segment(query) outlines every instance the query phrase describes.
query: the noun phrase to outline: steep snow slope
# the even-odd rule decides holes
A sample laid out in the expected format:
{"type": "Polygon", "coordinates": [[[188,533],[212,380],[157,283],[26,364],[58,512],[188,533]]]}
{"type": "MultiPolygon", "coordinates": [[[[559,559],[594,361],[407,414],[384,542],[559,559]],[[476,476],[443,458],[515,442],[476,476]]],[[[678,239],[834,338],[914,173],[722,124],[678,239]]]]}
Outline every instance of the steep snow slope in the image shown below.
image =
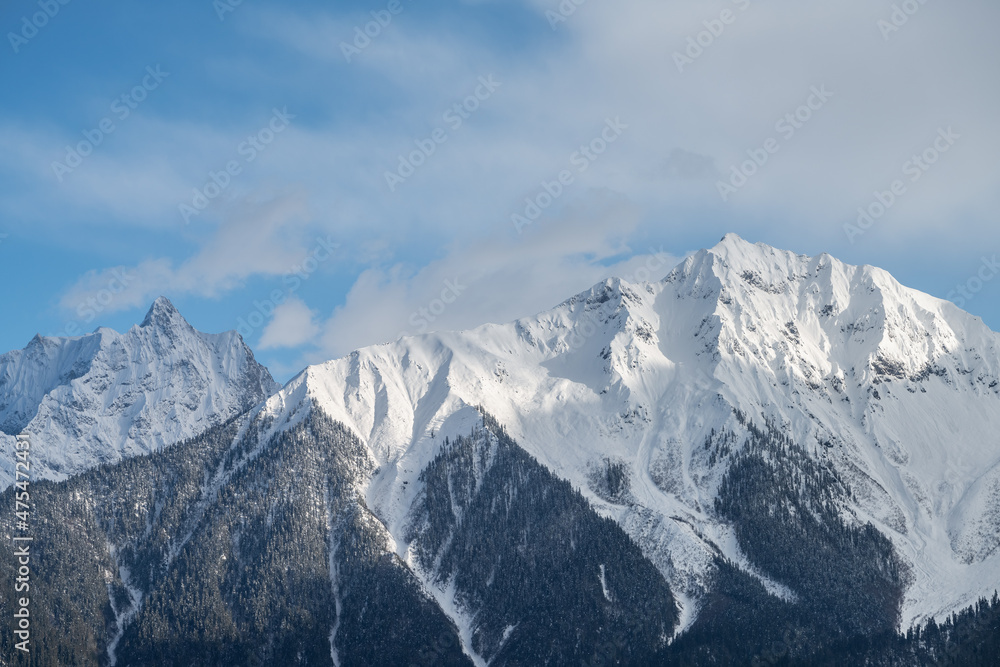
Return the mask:
{"type": "Polygon", "coordinates": [[[714,248],[694,254],[661,281],[644,285],[611,279],[541,315],[505,325],[487,325],[468,332],[432,334],[359,350],[344,358],[308,368],[269,401],[267,410],[282,418],[296,415],[307,396],[357,433],[381,467],[366,491],[369,505],[385,520],[403,558],[409,558],[404,530],[419,488],[419,475],[438,451],[444,436],[468,432],[471,406],[481,405],[507,427],[512,437],[552,471],[581,488],[601,511],[620,522],[681,595],[686,620],[694,618],[713,554],[720,552],[760,578],[773,594],[793,599],[795,592],[753,570],[732,531],[712,508],[729,459],[710,457],[704,443],[717,432],[744,433],[737,410],[759,425],[772,423],[818,459],[827,459],[853,492],[840,509],[848,523],[874,522],[911,566],[912,580],[903,609],[903,625],[928,616],[941,616],[1000,586],[1000,390],[1000,338],[981,322],[949,303],[903,287],[882,269],[846,265],[827,255],[811,258],[744,241],[732,234],[714,248]],[[628,500],[610,496],[596,482],[610,461],[628,467],[628,500]]]}
{"type": "Polygon", "coordinates": [[[62,479],[87,468],[145,452],[193,436],[256,405],[280,388],[236,333],[204,334],[190,326],[167,299],[161,297],[155,301],[142,323],[123,334],[104,328],[82,337],[66,338],[34,337],[26,348],[0,355],[0,489],[6,488],[13,478],[13,436],[21,432],[32,435],[31,472],[33,478],[62,479]]]}

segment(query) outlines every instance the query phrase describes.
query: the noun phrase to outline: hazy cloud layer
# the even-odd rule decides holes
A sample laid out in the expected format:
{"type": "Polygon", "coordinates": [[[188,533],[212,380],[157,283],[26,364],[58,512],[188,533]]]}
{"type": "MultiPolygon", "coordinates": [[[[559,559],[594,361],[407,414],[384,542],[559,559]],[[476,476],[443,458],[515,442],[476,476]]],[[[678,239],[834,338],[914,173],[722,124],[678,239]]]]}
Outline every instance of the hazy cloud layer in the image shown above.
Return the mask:
{"type": "MultiPolygon", "coordinates": [[[[205,76],[217,95],[250,94],[254,102],[225,118],[143,106],[60,184],[50,168],[80,132],[24,118],[0,117],[0,170],[19,172],[20,186],[3,193],[0,209],[11,225],[58,227],[61,214],[104,235],[121,226],[176,230],[184,248],[136,250],[133,282],[109,309],[139,308],[160,292],[218,298],[240,289],[254,276],[279,276],[304,256],[316,234],[331,234],[347,249],[354,285],[334,295],[299,294],[261,334],[262,349],[301,347],[303,358],[316,359],[420,329],[465,327],[542,310],[663,245],[676,257],[729,231],[790,247],[813,247],[877,264],[891,252],[934,257],[945,244],[952,276],[1000,241],[997,227],[1000,131],[994,119],[1000,96],[994,73],[1000,50],[993,34],[1000,7],[987,1],[902,3],[849,1],[822,5],[744,0],[698,3],[587,1],[565,16],[558,2],[468,3],[451,11],[410,4],[361,49],[354,38],[371,18],[367,4],[332,11],[320,7],[244,6],[224,26],[245,47],[206,58],[205,76]],[[186,225],[179,207],[193,202],[232,161],[240,170],[186,225]],[[249,159],[244,143],[266,130],[276,109],[294,117],[249,159]],[[446,281],[461,281],[463,294],[432,320],[419,313],[446,290],[446,281]],[[859,234],[849,226],[898,181],[904,187],[859,234]],[[551,198],[530,225],[518,225],[545,191],[551,198]],[[941,132],[954,138],[942,151],[941,132]]],[[[108,262],[74,281],[58,301],[69,312],[106,287],[113,264],[108,262]]],[[[150,96],[185,101],[188,72],[178,67],[150,96]]],[[[108,84],[88,117],[96,121],[122,84],[108,84]]]]}

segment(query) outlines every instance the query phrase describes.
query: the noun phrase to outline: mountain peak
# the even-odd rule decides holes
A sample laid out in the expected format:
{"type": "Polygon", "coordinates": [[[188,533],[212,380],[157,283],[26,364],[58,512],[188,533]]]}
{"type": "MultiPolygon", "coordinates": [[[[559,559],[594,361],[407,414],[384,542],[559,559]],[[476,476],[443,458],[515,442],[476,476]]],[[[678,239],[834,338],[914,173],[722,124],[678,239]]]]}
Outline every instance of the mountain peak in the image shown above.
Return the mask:
{"type": "MultiPolygon", "coordinates": [[[[469,432],[481,412],[499,416],[528,453],[610,512],[692,600],[702,599],[701,582],[712,581],[711,553],[748,564],[728,528],[711,510],[742,456],[751,454],[748,437],[763,424],[790,439],[773,461],[798,462],[838,482],[817,481],[817,488],[851,489],[836,506],[846,525],[875,527],[912,561],[913,582],[900,598],[904,626],[915,618],[946,613],[986,592],[1000,572],[1000,523],[990,511],[1000,475],[993,422],[1000,399],[1000,337],[946,303],[897,284],[885,271],[845,264],[827,254],[810,257],[728,234],[716,247],[691,254],[663,280],[650,285],[607,279],[539,316],[454,334],[405,338],[393,345],[368,348],[311,369],[291,381],[265,408],[272,424],[294,424],[316,406],[357,433],[380,468],[365,497],[400,544],[410,541],[413,503],[424,465],[436,459],[443,440],[469,432]],[[606,483],[610,469],[628,479],[621,496],[606,483]],[[956,582],[947,594],[940,581],[956,582]]],[[[760,581],[772,595],[794,600],[802,591],[766,577],[760,581]]],[[[759,474],[784,478],[768,461],[759,474]]]]}
{"type": "Polygon", "coordinates": [[[141,324],[140,327],[147,327],[151,325],[161,327],[168,327],[179,324],[187,324],[187,322],[167,297],[160,296],[154,301],[141,324]]]}
{"type": "Polygon", "coordinates": [[[713,247],[701,250],[693,254],[680,264],[664,279],[669,283],[683,278],[694,278],[696,283],[703,287],[702,281],[714,282],[718,278],[723,278],[727,268],[732,269],[738,267],[744,268],[770,264],[769,259],[781,251],[762,243],[752,243],[733,233],[728,233],[713,247]]]}
{"type": "Polygon", "coordinates": [[[724,235],[720,241],[718,245],[722,245],[731,246],[742,244],[749,244],[749,242],[744,239],[737,234],[731,232],[724,235]]]}
{"type": "Polygon", "coordinates": [[[754,243],[749,241],[734,233],[728,233],[714,247],[707,250],[707,252],[724,255],[724,254],[736,252],[744,253],[749,252],[760,252],[764,250],[775,250],[771,247],[763,243],[754,243]]]}
{"type": "MultiPolygon", "coordinates": [[[[150,451],[190,438],[249,409],[278,390],[277,384],[235,332],[212,334],[196,331],[165,297],[154,301],[141,325],[131,327],[124,335],[100,326],[94,333],[76,337],[34,337],[25,348],[0,355],[0,450],[11,442],[3,437],[27,431],[52,444],[31,461],[40,478],[59,479],[102,463],[150,451]]],[[[13,456],[0,456],[0,491],[14,480],[13,456]]]]}
{"type": "Polygon", "coordinates": [[[718,287],[738,285],[747,281],[772,285],[777,289],[784,283],[801,281],[820,267],[830,264],[833,260],[827,256],[816,258],[777,248],[762,242],[752,243],[730,232],[716,246],[696,253],[675,271],[679,274],[693,274],[700,277],[702,283],[714,283],[716,279],[721,282],[718,287]]]}
{"type": "Polygon", "coordinates": [[[769,258],[779,254],[793,256],[795,254],[780,250],[764,243],[754,243],[746,240],[733,232],[725,235],[717,245],[702,252],[714,255],[733,263],[737,263],[764,258],[769,258]]]}

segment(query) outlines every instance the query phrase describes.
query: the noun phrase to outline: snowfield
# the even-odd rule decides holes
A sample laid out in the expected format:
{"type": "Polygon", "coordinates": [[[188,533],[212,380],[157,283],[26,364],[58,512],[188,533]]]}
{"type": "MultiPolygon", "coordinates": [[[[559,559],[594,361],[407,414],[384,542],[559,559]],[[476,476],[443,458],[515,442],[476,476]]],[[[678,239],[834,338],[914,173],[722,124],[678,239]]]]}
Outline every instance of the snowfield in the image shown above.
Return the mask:
{"type": "Polygon", "coordinates": [[[405,528],[423,471],[446,437],[469,433],[479,406],[497,418],[530,454],[583,492],[600,512],[619,521],[683,599],[685,623],[693,622],[712,553],[721,553],[761,579],[773,595],[792,599],[796,592],[753,571],[731,530],[713,512],[713,503],[727,460],[710,461],[702,446],[714,431],[743,435],[737,409],[759,425],[776,424],[814,457],[827,459],[855,494],[839,511],[849,523],[871,522],[890,539],[911,568],[912,579],[903,608],[903,628],[931,616],[939,618],[993,592],[1000,582],[1000,338],[981,321],[949,303],[905,287],[880,268],[849,266],[829,256],[806,257],[728,235],[718,246],[691,256],[659,282],[636,284],[610,279],[536,317],[454,333],[429,334],[358,350],[346,357],[307,368],[262,407],[281,424],[315,403],[361,437],[380,467],[364,492],[406,559],[405,528]],[[630,482],[628,499],[602,497],[592,472],[606,461],[626,463],[630,482]]]}
{"type": "Polygon", "coordinates": [[[949,302],[904,287],[880,268],[849,266],[827,255],[806,257],[728,235],[716,247],[694,254],[659,281],[635,284],[612,278],[535,317],[453,333],[433,333],[357,350],[345,357],[307,368],[280,390],[235,332],[210,336],[195,331],[164,298],[156,301],[143,323],[121,335],[105,328],[77,339],[34,338],[26,348],[0,357],[0,489],[12,481],[14,433],[32,434],[32,477],[55,479],[177,442],[241,413],[268,428],[261,441],[302,421],[314,405],[352,430],[366,446],[378,470],[358,489],[389,532],[389,541],[468,639],[472,621],[414,560],[406,537],[422,487],[420,476],[448,438],[468,434],[480,420],[479,408],[491,414],[530,455],[583,493],[599,513],[621,525],[668,581],[682,608],[682,630],[695,622],[714,558],[724,556],[761,581],[773,596],[795,600],[796,590],[756,569],[714,504],[731,459],[705,444],[722,440],[738,450],[747,441],[747,420],[782,431],[812,458],[825,461],[850,490],[836,509],[847,524],[871,523],[889,539],[910,570],[901,625],[945,616],[1000,588],[1000,335],[949,302]],[[613,469],[622,483],[610,489],[606,472],[613,469]]]}
{"type": "Polygon", "coordinates": [[[17,433],[27,433],[32,437],[31,479],[61,480],[89,468],[147,452],[201,434],[205,430],[255,406],[279,389],[267,370],[255,361],[252,353],[236,332],[204,334],[191,327],[168,300],[161,298],[154,303],[143,322],[122,335],[106,327],[81,337],[61,338],[36,336],[26,347],[0,356],[0,491],[13,481],[13,444],[17,433]]]}

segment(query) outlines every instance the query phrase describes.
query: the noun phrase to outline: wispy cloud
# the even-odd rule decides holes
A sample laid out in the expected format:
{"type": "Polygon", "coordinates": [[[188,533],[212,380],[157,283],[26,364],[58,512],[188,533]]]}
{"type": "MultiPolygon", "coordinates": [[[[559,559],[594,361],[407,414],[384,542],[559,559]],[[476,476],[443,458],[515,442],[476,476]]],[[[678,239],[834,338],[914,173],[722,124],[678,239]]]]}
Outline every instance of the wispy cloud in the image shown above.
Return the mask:
{"type": "Polygon", "coordinates": [[[191,294],[208,298],[217,298],[240,286],[251,276],[282,276],[305,257],[307,242],[304,232],[309,221],[301,194],[293,193],[254,203],[246,202],[242,209],[229,216],[191,258],[176,265],[169,258],[151,257],[133,266],[90,272],[63,294],[61,306],[74,312],[104,289],[124,269],[129,277],[126,285],[104,309],[109,312],[143,306],[163,292],[178,295],[191,294]]]}
{"type": "Polygon", "coordinates": [[[137,245],[126,268],[136,277],[109,308],[135,309],[166,289],[216,300],[238,292],[255,277],[282,275],[308,247],[309,234],[332,235],[351,252],[354,285],[322,299],[310,291],[297,295],[311,315],[308,338],[291,336],[285,322],[304,324],[303,310],[291,306],[260,341],[271,350],[297,345],[311,354],[335,354],[415,328],[420,309],[440,297],[445,281],[460,277],[468,287],[431,325],[461,328],[543,309],[645,252],[648,238],[681,254],[694,239],[731,230],[793,247],[819,247],[877,264],[888,240],[932,256],[945,237],[957,256],[1000,241],[993,216],[998,204],[1000,132],[992,112],[1000,102],[1000,89],[989,85],[1000,49],[990,32],[1000,10],[986,0],[969,0],[953,7],[929,3],[887,42],[878,26],[893,4],[855,0],[819,7],[790,1],[720,0],[714,3],[584,2],[553,30],[548,15],[559,3],[536,0],[524,3],[462,3],[460,11],[409,3],[350,61],[342,49],[371,18],[370,7],[247,5],[213,28],[233,54],[206,53],[197,70],[177,62],[161,91],[61,184],[50,167],[123,89],[121,80],[104,84],[70,121],[21,113],[0,115],[0,171],[13,176],[0,198],[5,230],[21,231],[39,223],[57,230],[64,219],[94,231],[86,249],[96,269],[61,281],[72,286],[57,299],[70,312],[104,287],[122,260],[103,258],[106,237],[122,229],[176,230],[177,243],[166,249],[137,245]],[[944,125],[960,131],[964,139],[857,244],[849,245],[842,229],[944,125]],[[513,234],[509,218],[615,116],[629,125],[628,131],[593,163],[521,239],[513,234]],[[185,229],[177,208],[230,160],[248,134],[260,128],[276,105],[297,115],[290,127],[185,229]],[[826,86],[835,95],[724,203],[716,183],[778,133],[777,123],[801,106],[814,86],[826,86]],[[443,127],[446,136],[399,189],[389,190],[385,178],[422,142],[443,127]],[[457,130],[451,130],[445,115],[490,76],[503,83],[457,130]],[[707,30],[699,56],[679,73],[674,55],[707,30]],[[721,29],[715,23],[726,9],[736,16],[721,29]]]}
{"type": "Polygon", "coordinates": [[[660,280],[680,259],[661,247],[630,247],[626,242],[638,223],[635,208],[608,192],[592,191],[576,206],[521,237],[507,234],[452,248],[443,256],[418,269],[399,264],[365,270],[349,292],[344,302],[325,322],[320,345],[304,358],[311,361],[343,355],[359,346],[433,331],[467,329],[487,322],[500,323],[536,314],[610,276],[635,276],[640,280],[660,280]]]}

